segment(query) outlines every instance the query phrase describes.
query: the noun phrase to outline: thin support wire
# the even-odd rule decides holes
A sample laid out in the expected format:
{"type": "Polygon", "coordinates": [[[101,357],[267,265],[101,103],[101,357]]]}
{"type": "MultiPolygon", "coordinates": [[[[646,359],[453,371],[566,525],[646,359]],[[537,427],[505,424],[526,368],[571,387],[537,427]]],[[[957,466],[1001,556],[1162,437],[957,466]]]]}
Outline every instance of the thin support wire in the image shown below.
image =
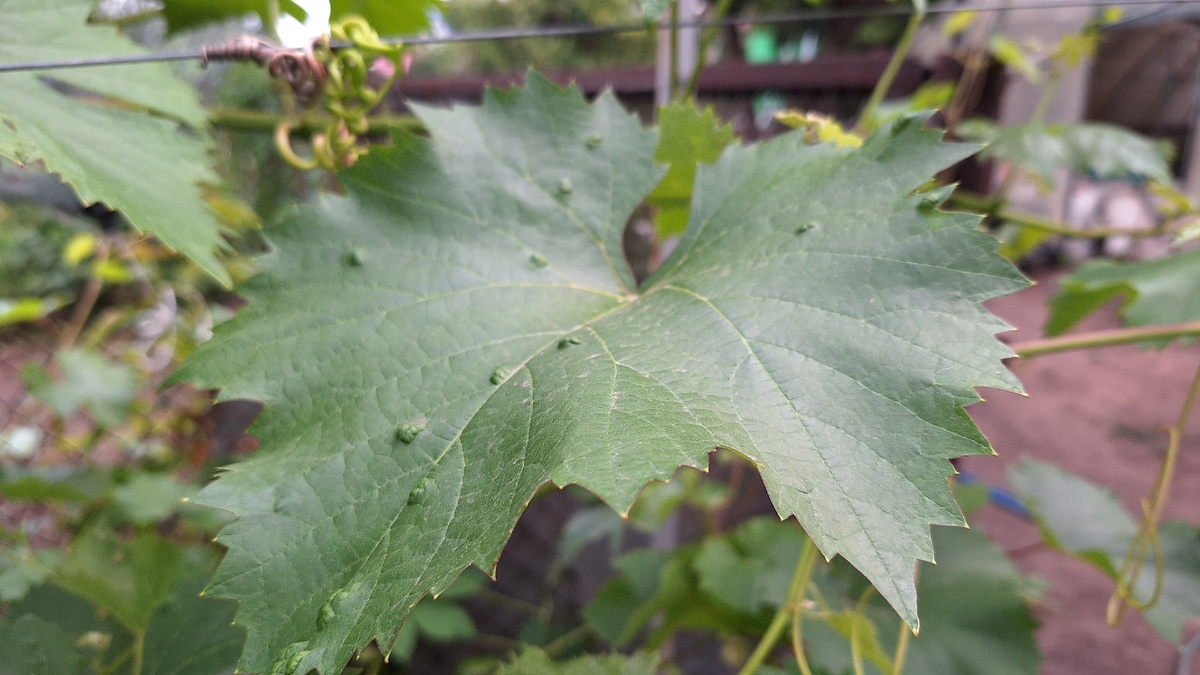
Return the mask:
{"type": "MultiPolygon", "coordinates": [[[[519,39],[566,37],[643,32],[666,28],[708,28],[738,25],[770,25],[842,19],[910,15],[915,11],[910,3],[866,11],[855,9],[822,9],[753,17],[735,17],[712,20],[681,21],[665,27],[653,24],[635,23],[599,26],[591,25],[556,26],[532,28],[508,28],[467,32],[443,36],[423,36],[384,40],[389,45],[424,45],[519,39]]],[[[0,72],[29,71],[203,59],[205,49],[132,55],[0,64],[0,72]]],[[[1048,0],[1016,6],[1008,2],[973,5],[969,3],[928,8],[925,14],[934,15],[963,11],[994,12],[1100,6],[1126,7],[1200,4],[1200,0],[1125,0],[1121,2],[1105,3],[1083,0],[1048,0]]],[[[332,49],[346,48],[348,44],[332,43],[332,49]]]]}

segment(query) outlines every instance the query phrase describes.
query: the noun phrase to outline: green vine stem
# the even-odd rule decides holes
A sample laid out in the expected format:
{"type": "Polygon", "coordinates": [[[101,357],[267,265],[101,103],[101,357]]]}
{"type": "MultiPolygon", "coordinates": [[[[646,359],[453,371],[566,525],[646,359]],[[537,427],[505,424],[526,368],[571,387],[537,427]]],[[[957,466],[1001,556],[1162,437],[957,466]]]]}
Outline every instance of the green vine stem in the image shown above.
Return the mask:
{"type": "Polygon", "coordinates": [[[266,24],[263,29],[275,44],[281,42],[278,30],[278,25],[281,15],[280,0],[267,0],[266,4],[267,16],[266,24]]]}
{"type": "MultiPolygon", "coordinates": [[[[681,98],[685,100],[692,98],[696,94],[700,77],[705,65],[705,57],[719,32],[719,28],[711,27],[705,32],[698,50],[697,60],[681,98]]],[[[719,21],[725,18],[731,8],[733,0],[721,0],[715,8],[711,17],[712,21],[719,21]]]]}
{"type": "Polygon", "coordinates": [[[142,674],[145,646],[145,640],[146,630],[141,630],[136,632],[134,639],[133,651],[131,669],[131,674],[138,675],[142,674]]]}
{"type": "MultiPolygon", "coordinates": [[[[802,640],[802,622],[805,609],[804,591],[803,590],[793,603],[791,621],[791,636],[793,651],[802,675],[812,675],[802,640]]],[[[816,548],[812,541],[807,539],[801,555],[800,565],[803,569],[802,572],[804,588],[808,587],[816,562],[816,548]]]]}
{"type": "Polygon", "coordinates": [[[1058,89],[1061,79],[1062,72],[1059,66],[1056,64],[1051,66],[1046,85],[1043,90],[1034,111],[1031,116],[1030,122],[1036,124],[1042,122],[1058,89]]]}
{"type": "Polygon", "coordinates": [[[904,60],[910,51],[919,27],[925,16],[924,9],[914,6],[914,12],[910,17],[905,30],[892,55],[883,73],[877,82],[867,103],[859,117],[854,130],[856,134],[865,136],[866,126],[890,89],[904,60]]]}
{"type": "Polygon", "coordinates": [[[806,651],[803,645],[802,630],[803,616],[805,608],[805,601],[797,602],[793,610],[791,629],[791,637],[793,652],[802,675],[813,675],[811,668],[807,661],[806,651]]]}
{"type": "MultiPolygon", "coordinates": [[[[902,675],[907,656],[907,652],[913,635],[912,629],[905,622],[901,621],[898,636],[896,650],[893,658],[891,675],[902,675]]],[[[914,570],[914,583],[919,582],[921,565],[919,563],[914,570]]]]}
{"type": "MultiPolygon", "coordinates": [[[[739,672],[739,675],[753,675],[764,662],[782,636],[784,629],[802,601],[805,591],[809,585],[815,567],[817,550],[811,539],[807,539],[800,556],[785,599],[775,614],[767,630],[747,662],[739,672]]],[[[799,652],[796,657],[803,663],[803,653],[799,652]]]]}
{"type": "Polygon", "coordinates": [[[851,634],[850,638],[852,663],[855,675],[864,675],[864,665],[862,652],[860,627],[865,622],[869,621],[864,615],[866,604],[875,591],[874,586],[868,586],[861,595],[856,605],[851,626],[851,634]]]}
{"type": "Polygon", "coordinates": [[[1108,624],[1115,627],[1122,619],[1125,611],[1130,605],[1142,611],[1156,603],[1162,592],[1163,568],[1162,553],[1158,535],[1158,528],[1177,462],[1183,432],[1200,389],[1200,367],[1194,376],[1176,423],[1168,428],[1169,442],[1166,454],[1149,497],[1143,501],[1143,518],[1120,571],[1116,590],[1109,600],[1107,611],[1108,624]],[[1147,601],[1138,601],[1134,596],[1134,587],[1151,550],[1154,554],[1155,576],[1154,590],[1147,601]]]}
{"type": "Polygon", "coordinates": [[[1000,200],[994,197],[986,197],[962,191],[955,191],[948,200],[949,205],[975,212],[982,212],[1000,221],[1011,222],[1020,226],[1060,235],[1078,238],[1100,238],[1120,236],[1135,237],[1145,237],[1158,236],[1169,232],[1173,222],[1169,220],[1152,228],[1137,230],[1126,230],[1118,228],[1099,228],[1083,230],[1041,217],[999,206],[1000,200]]]}
{"type": "Polygon", "coordinates": [[[1100,347],[1190,336],[1200,336],[1200,321],[1105,330],[1040,339],[1010,345],[1016,356],[1026,358],[1050,353],[1080,349],[1100,347]]]}

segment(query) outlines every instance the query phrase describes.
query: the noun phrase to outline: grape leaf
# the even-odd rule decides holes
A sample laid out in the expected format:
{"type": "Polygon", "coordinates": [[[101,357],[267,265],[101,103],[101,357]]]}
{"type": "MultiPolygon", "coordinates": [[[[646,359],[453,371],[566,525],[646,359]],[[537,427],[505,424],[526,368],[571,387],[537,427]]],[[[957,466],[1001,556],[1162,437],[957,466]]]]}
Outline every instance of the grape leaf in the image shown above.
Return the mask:
{"type": "MultiPolygon", "coordinates": [[[[81,573],[88,576],[84,597],[49,583],[34,588],[26,598],[10,606],[8,615],[24,617],[20,620],[51,627],[60,640],[45,643],[65,663],[68,658],[79,664],[119,663],[141,649],[141,675],[207,675],[232,672],[242,648],[245,631],[232,625],[236,603],[198,595],[215,569],[217,555],[213,549],[191,546],[181,547],[148,535],[141,535],[124,547],[111,532],[93,531],[83,535],[87,548],[103,548],[99,556],[79,556],[77,545],[74,551],[76,572],[55,581],[65,586],[76,586],[81,573]],[[136,620],[146,631],[140,640],[128,626],[130,613],[149,618],[136,620]],[[167,566],[155,557],[172,561],[167,566]]],[[[19,650],[7,651],[4,646],[14,627],[0,620],[0,667],[0,674],[47,672],[20,664],[12,671],[4,669],[19,650]]],[[[96,672],[93,668],[74,668],[66,672],[96,672]]],[[[31,643],[25,647],[26,652],[36,646],[31,643]]]]}
{"type": "Polygon", "coordinates": [[[1061,335],[1088,315],[1115,298],[1124,297],[1119,312],[1127,325],[1139,326],[1200,320],[1200,254],[1194,250],[1151,261],[1124,263],[1108,260],[1091,261],[1060,281],[1060,291],[1050,300],[1051,314],[1046,327],[1046,335],[1061,335]]]}
{"type": "Polygon", "coordinates": [[[149,626],[151,617],[170,590],[181,560],[182,551],[170,542],[151,534],[141,534],[125,545],[115,533],[97,526],[76,537],[67,558],[52,579],[54,583],[102,607],[131,632],[143,631],[149,626]]]}
{"type": "MultiPolygon", "coordinates": [[[[163,243],[192,259],[222,284],[231,284],[215,253],[224,246],[219,226],[202,197],[200,182],[216,183],[207,153],[212,145],[205,130],[206,116],[194,91],[162,64],[0,73],[0,155],[24,164],[38,159],[72,185],[84,203],[102,202],[124,214],[137,229],[155,234],[163,243]],[[184,134],[175,119],[191,127],[184,134]]],[[[0,63],[138,54],[143,52],[108,26],[87,27],[92,0],[0,0],[0,63]]]]}
{"type": "Polygon", "coordinates": [[[207,675],[233,672],[242,649],[245,631],[233,625],[236,603],[225,600],[200,596],[215,566],[209,563],[208,556],[192,555],[165,601],[154,613],[146,633],[143,675],[207,675]]]}
{"type": "MultiPolygon", "coordinates": [[[[1034,635],[1037,623],[1032,616],[1028,602],[1036,585],[1021,575],[998,547],[978,531],[939,527],[934,529],[934,539],[939,565],[922,566],[918,588],[922,603],[922,630],[920,636],[912,640],[905,669],[909,672],[966,675],[1017,675],[1036,672],[1041,658],[1034,635]]],[[[893,636],[898,633],[889,626],[883,634],[893,636]]]]}
{"type": "MultiPolygon", "coordinates": [[[[918,587],[921,600],[922,627],[919,638],[911,636],[903,671],[928,675],[1023,675],[1037,672],[1040,656],[1034,635],[1037,625],[1028,605],[1039,589],[1036,580],[1022,576],[996,545],[977,531],[960,528],[937,527],[932,530],[939,564],[921,566],[918,587]]],[[[825,667],[823,672],[848,673],[852,669],[848,627],[835,625],[827,627],[822,616],[806,618],[802,629],[813,667],[825,667]]],[[[901,623],[893,612],[874,604],[865,615],[874,619],[885,653],[894,654],[901,623]]],[[[821,584],[824,598],[844,597],[845,606],[852,607],[853,596],[845,598],[845,579],[818,572],[813,579],[821,584]]],[[[891,667],[881,668],[879,658],[864,661],[864,674],[891,673],[891,667]]]]}
{"type": "Polygon", "coordinates": [[[130,522],[141,525],[151,524],[168,517],[184,508],[186,504],[185,500],[195,492],[194,488],[170,475],[145,472],[137,474],[126,483],[115,489],[112,498],[112,515],[117,522],[130,522]]]}
{"type": "Polygon", "coordinates": [[[330,0],[331,19],[335,20],[348,14],[354,14],[364,17],[376,31],[383,35],[406,35],[421,31],[429,27],[429,12],[438,10],[444,5],[444,0],[408,0],[404,2],[396,2],[392,0],[330,0]]]}
{"type": "Polygon", "coordinates": [[[657,229],[662,237],[680,235],[685,229],[698,164],[711,164],[721,156],[722,151],[736,139],[731,123],[722,124],[711,108],[700,111],[690,101],[659,108],[658,118],[660,137],[654,161],[671,166],[662,181],[646,199],[649,203],[658,207],[657,229]]]}
{"type": "Polygon", "coordinates": [[[680,465],[702,466],[715,446],[734,448],[757,464],[781,517],[795,514],[825,555],[841,554],[863,571],[908,621],[917,622],[913,560],[932,558],[929,525],[963,523],[946,482],[952,456],[992,452],[961,407],[979,400],[973,386],[1017,387],[999,361],[1011,352],[990,336],[1007,326],[981,308],[981,301],[1025,286],[1018,272],[991,251],[996,240],[974,230],[976,217],[936,210],[947,193],[911,195],[932,173],[972,152],[907,118],[885,127],[860,148],[808,147],[797,133],[749,148],[731,147],[714,166],[699,169],[689,228],[664,266],[638,288],[620,255],[622,230],[629,215],[664,173],[652,163],[656,137],[606,94],[590,107],[575,88],[563,91],[533,73],[525,90],[489,91],[481,108],[418,109],[433,141],[401,135],[340,176],[347,194],[301,210],[270,233],[276,251],[243,290],[251,304],[195,354],[176,377],[223,389],[222,398],[256,398],[267,404],[255,428],[264,449],[205,489],[199,500],[240,516],[220,537],[230,550],[211,592],[240,599],[239,621],[250,629],[242,670],[266,671],[275,663],[336,673],[354,649],[373,639],[390,645],[402,616],[428,591],[440,592],[469,564],[490,570],[522,510],[539,485],[579,483],[624,514],[647,481],[668,479],[680,465]]]}
{"type": "Polygon", "coordinates": [[[0,619],[0,653],[6,656],[0,662],[0,675],[73,675],[79,672],[82,659],[70,647],[71,637],[56,625],[36,616],[25,615],[12,622],[0,619]]]}
{"type": "Polygon", "coordinates": [[[53,410],[59,417],[67,417],[86,406],[98,423],[108,427],[115,427],[127,422],[139,384],[138,372],[126,364],[114,362],[100,352],[78,348],[56,352],[54,359],[62,375],[61,381],[55,381],[45,367],[35,362],[28,363],[21,371],[22,379],[33,396],[53,410]]]}
{"type": "Polygon", "coordinates": [[[971,119],[959,125],[958,132],[964,139],[987,142],[989,146],[980,154],[985,158],[1009,162],[1047,181],[1053,181],[1058,168],[1067,168],[1097,180],[1151,179],[1168,184],[1173,182],[1168,161],[1173,153],[1170,143],[1149,139],[1122,127],[1097,123],[1081,123],[1066,125],[1035,123],[1002,127],[981,119],[971,119]]]}
{"type": "MultiPolygon", "coordinates": [[[[1027,459],[1009,471],[1010,483],[1031,509],[1047,544],[1072,554],[1091,564],[1115,581],[1139,527],[1111,491],[1050,464],[1027,459]]],[[[1160,524],[1158,537],[1162,558],[1162,586],[1156,602],[1143,613],[1158,634],[1177,644],[1189,619],[1200,616],[1200,529],[1180,520],[1160,524]]],[[[1144,567],[1134,586],[1134,597],[1144,601],[1154,594],[1156,567],[1152,558],[1144,567]]]]}

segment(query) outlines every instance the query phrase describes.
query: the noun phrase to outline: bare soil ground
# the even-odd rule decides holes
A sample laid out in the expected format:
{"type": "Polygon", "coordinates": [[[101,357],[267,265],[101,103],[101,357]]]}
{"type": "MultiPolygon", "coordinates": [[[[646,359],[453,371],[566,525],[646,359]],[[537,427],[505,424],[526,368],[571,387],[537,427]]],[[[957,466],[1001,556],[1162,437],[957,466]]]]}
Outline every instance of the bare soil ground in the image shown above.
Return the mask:
{"type": "MultiPolygon", "coordinates": [[[[1051,354],[1011,363],[1028,396],[982,389],[985,401],[967,410],[989,439],[1000,457],[974,457],[963,460],[959,466],[993,484],[1006,485],[1005,470],[1027,456],[1048,462],[1112,489],[1130,514],[1140,515],[1139,500],[1150,492],[1168,441],[1162,429],[1176,420],[1192,377],[1200,363],[1200,345],[1173,346],[1161,351],[1141,350],[1132,345],[1051,354]]],[[[1141,616],[1132,610],[1118,628],[1108,628],[1104,612],[1114,585],[1097,570],[1064,554],[1034,545],[1040,538],[1033,524],[991,506],[977,514],[975,522],[1009,553],[1020,570],[1050,583],[1037,616],[1043,624],[1037,636],[1044,658],[1043,675],[1174,675],[1177,658],[1176,647],[1153,631],[1141,616]]],[[[999,336],[1011,344],[1040,337],[1048,312],[1046,302],[1056,289],[1056,274],[1037,275],[1037,286],[989,303],[989,308],[1019,330],[999,336]]],[[[1182,440],[1180,459],[1164,517],[1200,524],[1200,421],[1194,414],[1182,440]]],[[[1107,307],[1075,330],[1101,329],[1119,326],[1114,307],[1107,307]]],[[[1200,673],[1200,662],[1189,672],[1200,673]]]]}

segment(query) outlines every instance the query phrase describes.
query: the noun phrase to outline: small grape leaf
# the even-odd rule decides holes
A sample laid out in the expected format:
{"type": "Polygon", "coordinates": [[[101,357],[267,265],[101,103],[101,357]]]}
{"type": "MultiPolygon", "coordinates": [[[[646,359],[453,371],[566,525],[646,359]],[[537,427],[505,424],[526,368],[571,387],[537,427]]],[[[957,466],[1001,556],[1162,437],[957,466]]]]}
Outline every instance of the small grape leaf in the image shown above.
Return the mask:
{"type": "Polygon", "coordinates": [[[83,407],[87,407],[97,422],[107,427],[115,427],[127,422],[139,384],[138,373],[129,365],[113,362],[100,352],[78,348],[61,351],[54,355],[54,359],[62,374],[61,381],[55,381],[45,367],[31,362],[22,369],[21,376],[31,395],[49,407],[60,417],[70,416],[83,407]]]}
{"type": "Polygon", "coordinates": [[[749,520],[728,536],[708,538],[701,544],[694,563],[695,571],[699,587],[712,598],[739,612],[754,616],[769,606],[773,609],[786,599],[793,572],[806,538],[799,528],[766,517],[749,520]]]}
{"type": "Polygon", "coordinates": [[[149,626],[152,615],[171,589],[181,561],[181,550],[170,542],[151,534],[140,534],[128,543],[122,542],[114,532],[99,527],[95,527],[76,537],[66,559],[52,578],[52,582],[102,607],[131,632],[144,631],[149,626]]]}
{"type": "Polygon", "coordinates": [[[406,35],[416,33],[429,27],[429,12],[441,9],[445,0],[407,0],[403,3],[392,0],[330,0],[332,21],[349,14],[359,15],[366,19],[376,31],[383,35],[406,35]]]}
{"type": "Polygon", "coordinates": [[[1081,123],[1065,125],[1038,123],[1002,127],[982,119],[972,119],[959,124],[958,135],[968,140],[987,142],[989,146],[981,153],[982,157],[1011,163],[1046,181],[1053,181],[1058,168],[1067,168],[1096,180],[1136,180],[1149,179],[1168,184],[1172,182],[1169,160],[1174,152],[1169,143],[1150,139],[1122,127],[1097,123],[1081,123]]]}
{"type": "Polygon", "coordinates": [[[145,472],[137,474],[126,483],[115,489],[112,498],[112,515],[117,522],[130,522],[141,525],[152,524],[184,509],[186,504],[185,500],[196,491],[193,487],[180,481],[171,475],[145,472]]]}
{"type": "Polygon", "coordinates": [[[1151,261],[1126,263],[1104,260],[1089,262],[1060,281],[1060,291],[1050,300],[1051,314],[1046,327],[1046,335],[1058,335],[1068,330],[1085,317],[1115,298],[1123,298],[1119,312],[1127,325],[1140,326],[1200,320],[1200,251],[1194,250],[1151,261]]]}
{"type": "Polygon", "coordinates": [[[1018,387],[999,361],[1011,352],[991,337],[1006,326],[979,303],[1025,286],[1018,272],[992,252],[996,240],[974,230],[978,218],[936,209],[948,193],[912,194],[931,174],[973,152],[908,118],[884,127],[860,148],[807,147],[799,133],[748,148],[730,147],[716,164],[699,170],[690,224],[673,255],[639,289],[620,254],[622,227],[664,171],[652,163],[656,137],[606,94],[589,106],[576,88],[564,91],[532,73],[525,90],[489,91],[481,108],[417,109],[433,141],[401,135],[340,176],[347,194],[300,211],[270,233],[276,251],[242,290],[251,303],[194,356],[176,377],[222,389],[223,398],[256,398],[267,404],[255,428],[264,449],[205,489],[199,500],[239,515],[220,537],[230,550],[210,592],[240,600],[239,621],[250,630],[241,669],[267,672],[274,663],[335,674],[355,649],[375,639],[390,645],[403,615],[427,592],[439,593],[469,564],[491,570],[523,507],[542,483],[580,484],[625,514],[644,484],[669,478],[680,465],[702,466],[715,446],[734,448],[758,465],[780,516],[795,515],[827,557],[840,553],[860,569],[909,622],[917,623],[913,561],[932,558],[929,524],[963,524],[947,484],[950,457],[992,452],[961,407],[979,400],[973,386],[1018,387]]]}
{"type": "MultiPolygon", "coordinates": [[[[1010,483],[1032,511],[1047,544],[1072,554],[1096,567],[1115,581],[1136,534],[1137,525],[1111,491],[1050,464],[1027,459],[1009,471],[1010,483]]],[[[1143,613],[1158,634],[1177,644],[1189,619],[1200,616],[1200,529],[1181,521],[1161,523],[1158,535],[1162,558],[1162,586],[1156,602],[1143,613]]],[[[1134,586],[1134,597],[1144,601],[1153,595],[1155,584],[1155,566],[1152,559],[1144,567],[1134,586]]]]}
{"type": "Polygon", "coordinates": [[[696,173],[698,164],[713,164],[736,138],[731,123],[722,124],[711,108],[700,111],[690,101],[659,108],[658,119],[660,138],[654,161],[671,166],[662,181],[647,198],[648,203],[658,207],[657,228],[661,237],[676,236],[682,233],[686,227],[696,173]]]}
{"type": "MultiPolygon", "coordinates": [[[[219,225],[203,200],[200,183],[215,183],[218,179],[210,167],[206,116],[196,93],[163,63],[0,74],[0,155],[22,164],[38,160],[71,184],[84,203],[102,202],[124,214],[135,228],[155,234],[163,243],[185,255],[226,286],[232,282],[215,255],[224,246],[219,225]],[[174,119],[190,126],[185,134],[174,119]]],[[[112,26],[86,26],[94,2],[87,0],[0,0],[0,63],[138,54],[144,50],[118,36],[112,26]]]]}
{"type": "Polygon", "coordinates": [[[55,549],[50,549],[34,552],[27,546],[21,546],[0,548],[0,602],[9,603],[23,598],[31,589],[44,581],[61,561],[61,553],[55,549]]]}

